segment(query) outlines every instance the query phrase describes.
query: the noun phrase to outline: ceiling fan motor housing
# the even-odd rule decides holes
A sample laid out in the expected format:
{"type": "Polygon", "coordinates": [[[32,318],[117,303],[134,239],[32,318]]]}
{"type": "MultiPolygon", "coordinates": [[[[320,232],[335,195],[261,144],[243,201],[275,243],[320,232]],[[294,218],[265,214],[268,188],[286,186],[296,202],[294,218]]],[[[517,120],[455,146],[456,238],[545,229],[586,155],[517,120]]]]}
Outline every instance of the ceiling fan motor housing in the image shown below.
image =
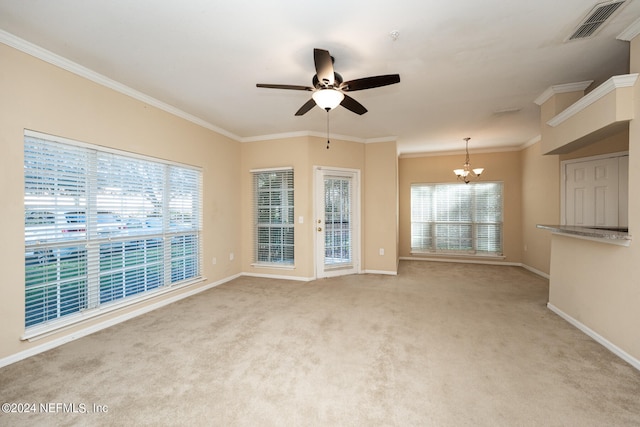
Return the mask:
{"type": "Polygon", "coordinates": [[[339,73],[335,72],[334,73],[334,81],[335,81],[333,86],[330,86],[328,82],[325,79],[321,84],[319,79],[318,78],[317,74],[313,76],[312,83],[313,87],[317,88],[316,89],[332,87],[335,88],[340,88],[340,87],[343,82],[343,78],[339,73]]]}

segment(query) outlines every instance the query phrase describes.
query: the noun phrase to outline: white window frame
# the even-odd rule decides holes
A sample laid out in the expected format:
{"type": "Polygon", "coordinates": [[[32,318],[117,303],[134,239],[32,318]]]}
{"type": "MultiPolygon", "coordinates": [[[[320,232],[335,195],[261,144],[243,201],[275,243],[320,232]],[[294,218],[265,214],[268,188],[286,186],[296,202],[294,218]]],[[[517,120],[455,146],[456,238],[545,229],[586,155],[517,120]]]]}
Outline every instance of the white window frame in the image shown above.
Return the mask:
{"type": "MultiPolygon", "coordinates": [[[[257,169],[251,170],[252,178],[253,200],[253,231],[254,245],[252,266],[285,269],[295,269],[295,206],[294,173],[293,167],[277,167],[279,168],[257,169]],[[287,202],[276,205],[261,204],[258,183],[259,176],[265,174],[276,174],[281,175],[282,184],[288,187],[278,190],[281,194],[280,200],[287,202]],[[282,222],[262,221],[260,214],[260,208],[280,210],[282,214],[282,222]],[[289,235],[292,240],[272,243],[270,237],[272,231],[279,231],[282,237],[289,235]],[[279,260],[277,255],[272,258],[269,254],[265,259],[264,253],[273,251],[277,253],[290,252],[292,257],[279,260]],[[269,230],[269,237],[265,240],[260,231],[269,230]]],[[[274,191],[270,189],[265,191],[274,191]]]]}
{"type": "MultiPolygon", "coordinates": [[[[52,262],[51,268],[64,271],[60,249],[71,246],[83,254],[73,254],[71,260],[83,266],[69,275],[84,282],[82,296],[78,298],[80,309],[51,318],[46,313],[43,320],[25,327],[24,339],[33,339],[76,324],[84,320],[113,311],[203,280],[202,271],[202,174],[201,168],[85,143],[25,129],[25,170],[27,170],[27,141],[39,140],[38,144],[57,149],[59,158],[64,160],[65,150],[85,153],[87,160],[82,172],[77,174],[79,182],[84,179],[85,195],[75,197],[75,202],[68,197],[54,194],[44,198],[34,194],[35,184],[25,181],[25,292],[31,288],[29,266],[36,267],[26,258],[36,250],[45,249],[57,255],[45,262],[52,262]],[[108,168],[98,172],[98,158],[112,158],[126,163],[146,165],[164,171],[154,182],[160,182],[161,200],[160,216],[156,222],[129,226],[130,230],[107,235],[100,233],[104,203],[104,181],[102,193],[103,200],[97,203],[100,177],[109,177],[108,168]],[[127,285],[127,268],[122,260],[122,292],[116,291],[116,297],[103,297],[105,290],[104,275],[118,274],[118,268],[104,264],[105,247],[117,248],[119,244],[122,249],[116,249],[121,257],[137,255],[139,263],[133,272],[144,271],[143,279],[137,278],[133,287],[127,285]],[[54,211],[60,218],[41,240],[30,239],[26,220],[28,212],[39,209],[54,211]],[[69,212],[76,210],[83,217],[79,225],[71,222],[69,212]],[[151,267],[161,278],[153,286],[149,285],[151,267]],[[153,242],[153,248],[159,248],[154,257],[150,256],[149,242],[153,242]],[[61,226],[71,238],[60,239],[61,226]],[[190,212],[183,217],[175,212],[190,212]]],[[[129,196],[121,196],[127,205],[117,209],[137,210],[129,196]]],[[[42,285],[61,290],[62,286],[59,278],[42,285]]],[[[45,170],[41,174],[47,178],[58,173],[45,170]]],[[[25,318],[29,303],[25,298],[25,318]]],[[[61,310],[61,301],[58,297],[57,310],[61,310]]],[[[38,156],[29,154],[30,162],[38,156]]],[[[120,222],[108,225],[119,228],[120,222]]],[[[46,298],[42,304],[52,304],[46,298]]],[[[112,176],[123,175],[117,171],[112,176]]],[[[136,176],[133,171],[131,183],[136,176]]]]}
{"type": "Polygon", "coordinates": [[[483,257],[503,257],[503,235],[504,229],[503,225],[504,211],[504,184],[498,181],[493,182],[451,183],[417,183],[411,184],[410,196],[411,214],[411,228],[410,235],[411,253],[419,255],[437,255],[483,257]],[[458,220],[444,221],[437,218],[436,209],[437,205],[435,191],[429,201],[418,207],[413,195],[414,188],[429,187],[433,189],[437,187],[454,186],[468,190],[476,188],[473,186],[487,184],[499,184],[500,210],[499,220],[487,222],[477,221],[476,208],[476,193],[472,191],[470,211],[471,219],[467,221],[458,220]],[[467,250],[445,249],[438,249],[436,230],[438,225],[466,226],[471,228],[470,241],[472,246],[467,250]],[[479,243],[478,229],[483,226],[498,227],[499,231],[499,246],[498,250],[490,251],[478,249],[479,243]],[[426,238],[431,240],[430,246],[414,245],[414,241],[426,238]],[[424,236],[419,232],[420,228],[430,228],[430,235],[424,236]],[[419,227],[426,224],[428,227],[419,227]]]}

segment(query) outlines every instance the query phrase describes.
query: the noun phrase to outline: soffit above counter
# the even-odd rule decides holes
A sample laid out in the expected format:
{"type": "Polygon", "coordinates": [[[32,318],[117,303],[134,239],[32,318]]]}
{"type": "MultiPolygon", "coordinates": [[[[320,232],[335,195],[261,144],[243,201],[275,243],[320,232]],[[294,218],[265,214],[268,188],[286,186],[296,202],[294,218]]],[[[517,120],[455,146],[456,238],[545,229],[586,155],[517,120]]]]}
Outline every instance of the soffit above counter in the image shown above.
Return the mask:
{"type": "MultiPolygon", "coordinates": [[[[634,118],[634,86],[638,78],[638,74],[629,74],[612,77],[543,124],[542,153],[547,154],[564,154],[602,139],[624,130],[630,120],[634,118]]],[[[557,92],[553,91],[549,95],[538,99],[541,105],[553,98],[557,92]]],[[[571,86],[582,91],[585,82],[571,86]]]]}

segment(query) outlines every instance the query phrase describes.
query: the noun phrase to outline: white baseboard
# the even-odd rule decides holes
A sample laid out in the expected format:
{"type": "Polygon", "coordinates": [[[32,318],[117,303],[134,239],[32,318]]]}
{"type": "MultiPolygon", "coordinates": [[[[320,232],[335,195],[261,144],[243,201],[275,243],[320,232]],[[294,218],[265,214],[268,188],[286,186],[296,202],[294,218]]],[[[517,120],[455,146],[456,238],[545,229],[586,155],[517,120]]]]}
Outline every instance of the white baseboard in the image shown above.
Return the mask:
{"type": "MultiPolygon", "coordinates": [[[[106,320],[39,345],[32,347],[28,349],[0,359],[0,368],[49,350],[75,340],[152,311],[156,309],[207,290],[242,276],[288,280],[308,282],[316,279],[313,277],[301,277],[267,274],[245,273],[241,273],[228,277],[202,287],[197,288],[191,291],[181,293],[153,304],[148,305],[119,316],[106,320]]],[[[406,260],[413,260],[449,262],[464,262],[501,265],[512,265],[521,266],[531,271],[544,277],[545,274],[529,267],[516,263],[456,260],[415,258],[400,258],[406,260]]],[[[398,275],[397,271],[371,270],[365,270],[364,274],[398,275]]]]}
{"type": "MultiPolygon", "coordinates": [[[[315,277],[308,277],[290,276],[269,274],[251,273],[241,273],[241,276],[261,278],[276,279],[289,280],[296,281],[309,282],[317,279],[315,277]]],[[[397,275],[397,271],[375,270],[363,270],[358,274],[370,274],[393,275],[397,275]]]]}
{"type": "Polygon", "coordinates": [[[548,280],[550,279],[550,275],[549,274],[542,271],[529,266],[525,264],[521,264],[521,266],[527,270],[544,278],[548,280]]]}
{"type": "Polygon", "coordinates": [[[574,326],[616,355],[635,368],[640,371],[640,361],[624,351],[611,342],[580,322],[564,312],[549,302],[547,303],[547,307],[556,314],[574,326]]]}
{"type": "Polygon", "coordinates": [[[232,280],[242,275],[238,274],[207,285],[164,299],[153,304],[147,305],[127,313],[106,320],[60,337],[42,344],[0,359],[0,368],[46,351],[115,325],[183,299],[210,289],[232,280]]]}
{"type": "Polygon", "coordinates": [[[254,277],[259,278],[276,279],[308,282],[316,279],[313,277],[301,277],[295,276],[277,275],[271,274],[249,273],[244,272],[238,276],[254,277]]]}
{"type": "Polygon", "coordinates": [[[434,256],[430,257],[400,257],[400,260],[417,261],[443,262],[454,263],[482,264],[491,265],[523,266],[519,263],[500,261],[500,257],[478,257],[477,259],[473,259],[461,257],[451,256],[434,256]]]}
{"type": "Polygon", "coordinates": [[[397,271],[393,271],[377,270],[364,270],[363,273],[366,274],[371,274],[390,275],[395,276],[398,274],[397,271]]]}
{"type": "Polygon", "coordinates": [[[400,257],[399,260],[418,261],[443,262],[458,263],[480,264],[489,265],[495,265],[514,266],[521,267],[546,279],[550,278],[549,274],[541,271],[522,263],[501,261],[490,259],[473,259],[438,257],[400,257]]]}

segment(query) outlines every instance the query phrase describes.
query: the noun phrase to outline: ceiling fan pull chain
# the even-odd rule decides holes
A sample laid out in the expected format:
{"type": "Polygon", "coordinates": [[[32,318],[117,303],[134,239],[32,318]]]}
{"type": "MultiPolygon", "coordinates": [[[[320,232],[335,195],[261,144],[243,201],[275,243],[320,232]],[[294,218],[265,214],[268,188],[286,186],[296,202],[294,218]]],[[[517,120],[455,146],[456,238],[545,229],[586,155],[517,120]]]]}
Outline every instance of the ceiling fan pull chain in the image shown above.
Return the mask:
{"type": "Polygon", "coordinates": [[[329,127],[329,110],[327,110],[327,144],[326,149],[329,149],[330,147],[330,143],[329,134],[330,136],[329,127]]]}

